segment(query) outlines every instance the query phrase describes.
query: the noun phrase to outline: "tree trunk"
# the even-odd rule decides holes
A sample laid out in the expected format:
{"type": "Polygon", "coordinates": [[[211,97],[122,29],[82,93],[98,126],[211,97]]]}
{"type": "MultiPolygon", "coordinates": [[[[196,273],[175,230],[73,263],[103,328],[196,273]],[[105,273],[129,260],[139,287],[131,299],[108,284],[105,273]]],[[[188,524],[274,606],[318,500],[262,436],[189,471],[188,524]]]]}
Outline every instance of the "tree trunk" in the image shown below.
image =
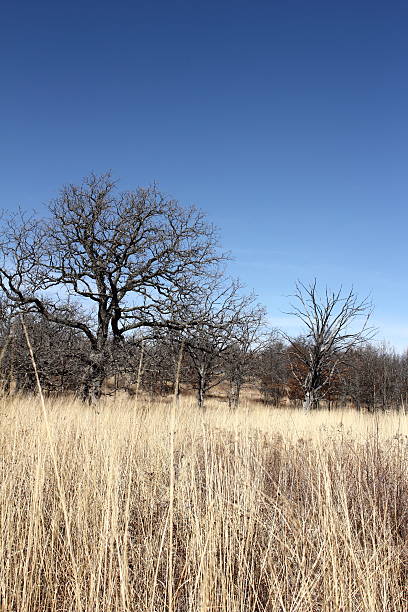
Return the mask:
{"type": "Polygon", "coordinates": [[[229,395],[228,399],[229,401],[229,408],[234,410],[238,408],[240,395],[241,384],[237,381],[231,381],[229,395]]]}
{"type": "Polygon", "coordinates": [[[310,390],[305,393],[305,397],[303,403],[303,409],[307,411],[314,409],[317,409],[319,406],[319,400],[316,398],[314,390],[312,390],[314,389],[310,390]]]}
{"type": "Polygon", "coordinates": [[[207,389],[206,388],[206,376],[205,369],[200,369],[199,373],[198,374],[197,397],[197,404],[200,409],[204,408],[205,397],[207,389]]]}
{"type": "Polygon", "coordinates": [[[82,399],[90,404],[95,404],[100,400],[102,393],[102,388],[106,373],[106,368],[104,352],[102,351],[92,351],[90,355],[88,366],[86,370],[84,380],[82,385],[81,394],[82,399]]]}
{"type": "Polygon", "coordinates": [[[202,409],[204,406],[205,394],[204,388],[200,383],[197,390],[197,404],[200,409],[202,409]]]}

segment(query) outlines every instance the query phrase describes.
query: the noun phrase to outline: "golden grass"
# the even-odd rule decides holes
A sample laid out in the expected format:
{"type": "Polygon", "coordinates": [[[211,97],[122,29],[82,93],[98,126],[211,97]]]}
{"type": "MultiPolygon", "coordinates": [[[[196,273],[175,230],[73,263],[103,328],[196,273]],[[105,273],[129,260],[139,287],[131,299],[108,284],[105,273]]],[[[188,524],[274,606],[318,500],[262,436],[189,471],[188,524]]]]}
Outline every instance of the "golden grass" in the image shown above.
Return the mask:
{"type": "Polygon", "coordinates": [[[55,611],[133,611],[137,612],[188,611],[262,612],[271,611],[408,611],[408,417],[397,413],[375,416],[349,411],[305,413],[292,409],[274,410],[250,404],[231,414],[224,404],[213,404],[202,414],[185,399],[176,410],[173,455],[169,424],[171,419],[169,404],[119,400],[105,403],[98,413],[71,400],[47,402],[50,438],[38,400],[19,400],[0,404],[0,610],[22,612],[55,611]]]}

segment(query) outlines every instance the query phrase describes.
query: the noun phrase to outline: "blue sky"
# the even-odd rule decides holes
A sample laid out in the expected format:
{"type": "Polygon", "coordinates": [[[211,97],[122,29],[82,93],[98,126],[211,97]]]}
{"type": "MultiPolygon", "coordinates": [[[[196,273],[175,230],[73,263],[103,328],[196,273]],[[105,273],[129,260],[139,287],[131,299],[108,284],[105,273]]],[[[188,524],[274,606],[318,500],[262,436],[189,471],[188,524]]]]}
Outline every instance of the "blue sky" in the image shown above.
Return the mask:
{"type": "Polygon", "coordinates": [[[230,272],[240,277],[268,308],[272,324],[291,326],[284,314],[296,278],[306,282],[317,276],[321,285],[353,287],[361,295],[371,294],[375,307],[375,322],[380,328],[379,339],[386,338],[400,350],[408,346],[408,282],[406,244],[407,223],[408,159],[408,6],[405,2],[288,0],[276,2],[209,1],[111,2],[97,1],[2,3],[0,23],[1,97],[0,167],[2,208],[41,208],[65,182],[75,182],[90,172],[111,169],[125,189],[157,181],[162,189],[184,203],[196,203],[219,226],[223,242],[236,258],[230,272]]]}

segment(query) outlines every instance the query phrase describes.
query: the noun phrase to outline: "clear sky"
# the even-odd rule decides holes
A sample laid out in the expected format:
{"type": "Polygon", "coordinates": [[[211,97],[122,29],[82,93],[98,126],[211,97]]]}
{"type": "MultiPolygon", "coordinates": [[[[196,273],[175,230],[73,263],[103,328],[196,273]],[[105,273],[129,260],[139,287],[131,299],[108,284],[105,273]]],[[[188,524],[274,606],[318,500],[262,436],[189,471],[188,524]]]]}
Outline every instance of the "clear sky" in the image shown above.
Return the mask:
{"type": "Polygon", "coordinates": [[[288,297],[297,278],[305,282],[317,277],[321,285],[353,287],[362,296],[370,293],[375,306],[375,322],[380,328],[379,339],[385,337],[400,350],[408,346],[407,196],[408,188],[408,4],[404,1],[316,0],[246,1],[84,1],[2,2],[0,17],[1,107],[0,158],[2,208],[41,208],[65,182],[76,182],[91,171],[111,169],[125,189],[157,181],[162,190],[185,203],[196,203],[219,226],[223,242],[236,258],[230,269],[260,296],[274,324],[287,327],[288,297]]]}

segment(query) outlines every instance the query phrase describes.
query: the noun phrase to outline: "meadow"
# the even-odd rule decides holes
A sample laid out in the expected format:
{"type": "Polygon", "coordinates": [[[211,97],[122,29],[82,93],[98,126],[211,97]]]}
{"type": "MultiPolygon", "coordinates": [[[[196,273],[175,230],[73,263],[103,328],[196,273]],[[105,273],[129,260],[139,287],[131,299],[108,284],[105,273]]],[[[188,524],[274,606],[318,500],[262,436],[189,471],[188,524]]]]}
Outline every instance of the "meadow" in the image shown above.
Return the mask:
{"type": "Polygon", "coordinates": [[[408,605],[408,416],[398,411],[374,415],[349,409],[306,413],[292,408],[274,409],[248,402],[232,413],[222,401],[209,401],[206,411],[199,411],[187,397],[178,402],[120,398],[103,401],[97,410],[70,399],[41,402],[36,398],[14,398],[0,402],[0,609],[9,612],[127,611],[140,612],[223,612],[407,611],[408,605]]]}

